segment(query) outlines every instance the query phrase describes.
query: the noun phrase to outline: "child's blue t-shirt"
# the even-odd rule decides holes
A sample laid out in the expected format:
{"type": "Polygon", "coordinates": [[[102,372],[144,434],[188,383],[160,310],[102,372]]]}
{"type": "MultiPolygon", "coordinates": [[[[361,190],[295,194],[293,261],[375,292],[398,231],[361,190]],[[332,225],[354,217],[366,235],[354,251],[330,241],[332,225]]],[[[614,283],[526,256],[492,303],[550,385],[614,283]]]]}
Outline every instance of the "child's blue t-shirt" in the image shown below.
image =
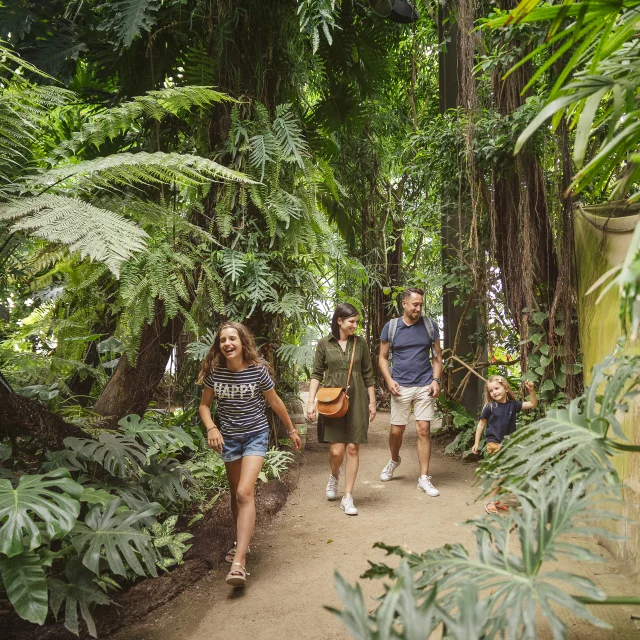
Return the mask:
{"type": "Polygon", "coordinates": [[[516,429],[516,415],[522,408],[522,401],[508,401],[504,403],[491,402],[484,407],[479,419],[487,420],[486,435],[486,442],[490,442],[501,443],[507,435],[514,433],[516,429]]]}

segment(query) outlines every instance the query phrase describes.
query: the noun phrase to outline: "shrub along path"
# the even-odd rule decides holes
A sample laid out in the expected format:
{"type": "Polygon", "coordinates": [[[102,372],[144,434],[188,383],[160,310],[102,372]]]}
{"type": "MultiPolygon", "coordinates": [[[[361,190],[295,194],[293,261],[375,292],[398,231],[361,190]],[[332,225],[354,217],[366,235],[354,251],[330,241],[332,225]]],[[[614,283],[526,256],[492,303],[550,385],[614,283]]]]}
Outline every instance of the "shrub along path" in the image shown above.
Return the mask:
{"type": "MultiPolygon", "coordinates": [[[[248,568],[251,574],[246,590],[233,590],[224,583],[225,565],[152,614],[143,622],[120,633],[117,640],[229,640],[242,637],[263,640],[279,640],[283,638],[330,640],[349,637],[338,619],[323,609],[323,605],[341,606],[333,586],[333,573],[336,568],[352,583],[368,568],[367,559],[382,560],[384,553],[371,547],[377,541],[402,545],[412,550],[421,551],[456,541],[472,549],[474,542],[472,528],[458,524],[483,512],[483,504],[475,501],[477,491],[473,484],[473,466],[444,456],[441,447],[436,444],[431,471],[434,483],[441,493],[440,498],[430,498],[416,488],[418,472],[415,433],[410,424],[405,440],[402,463],[392,482],[380,483],[379,473],[388,459],[386,437],[389,415],[382,412],[370,428],[370,443],[361,449],[361,466],[354,498],[360,514],[349,518],[340,509],[340,501],[328,502],[323,495],[328,476],[325,447],[312,442],[308,443],[297,486],[283,510],[255,535],[248,568]]],[[[639,637],[627,610],[619,607],[594,607],[594,613],[614,625],[615,631],[604,631],[575,620],[568,620],[571,638],[583,640],[622,640],[639,637]]],[[[623,588],[631,586],[616,574],[617,564],[610,560],[594,569],[602,586],[612,594],[625,595],[623,588]]],[[[375,607],[374,597],[382,593],[382,581],[363,580],[362,587],[371,609],[375,607]]],[[[574,571],[594,575],[590,568],[582,565],[572,567],[574,571]]]]}

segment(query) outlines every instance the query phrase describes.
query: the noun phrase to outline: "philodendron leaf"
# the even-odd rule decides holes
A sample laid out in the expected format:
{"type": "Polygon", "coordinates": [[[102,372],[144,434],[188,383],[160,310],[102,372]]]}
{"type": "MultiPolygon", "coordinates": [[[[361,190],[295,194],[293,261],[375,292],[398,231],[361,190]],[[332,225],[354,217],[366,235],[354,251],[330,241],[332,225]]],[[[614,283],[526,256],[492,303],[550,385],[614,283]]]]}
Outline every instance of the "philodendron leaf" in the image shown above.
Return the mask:
{"type": "Polygon", "coordinates": [[[184,487],[185,484],[191,484],[192,480],[190,472],[188,468],[182,465],[174,458],[168,458],[158,462],[157,456],[153,456],[149,465],[144,466],[145,474],[141,477],[141,482],[152,494],[154,498],[172,503],[182,500],[187,501],[191,499],[189,493],[184,487]]]}
{"type": "Polygon", "coordinates": [[[155,447],[164,453],[185,448],[195,450],[196,446],[191,437],[180,427],[166,427],[153,420],[145,419],[141,420],[138,415],[132,414],[120,420],[118,424],[125,435],[131,438],[139,437],[148,447],[155,447]]]}
{"type": "Polygon", "coordinates": [[[73,528],[80,510],[80,504],[78,499],[82,492],[82,486],[72,480],[67,469],[60,468],[44,475],[26,475],[21,477],[15,490],[9,480],[0,478],[0,552],[10,557],[22,553],[25,547],[23,540],[26,536],[28,550],[32,550],[41,544],[41,533],[34,518],[38,518],[44,523],[46,532],[50,537],[63,536],[73,528]]]}
{"type": "Polygon", "coordinates": [[[10,558],[0,555],[0,574],[9,600],[20,617],[33,623],[41,625],[45,622],[48,609],[48,597],[47,583],[41,558],[35,551],[25,551],[10,558]]]}
{"type": "Polygon", "coordinates": [[[90,633],[93,637],[97,637],[96,627],[89,608],[95,604],[110,604],[110,600],[94,581],[92,572],[82,565],[79,558],[74,558],[66,564],[65,572],[66,582],[59,579],[52,579],[49,583],[51,608],[56,618],[63,603],[65,603],[65,627],[75,635],[79,635],[78,614],[78,607],[90,633]]]}
{"type": "Polygon", "coordinates": [[[125,503],[121,500],[112,500],[103,509],[98,505],[94,506],[87,516],[84,523],[80,522],[72,530],[72,541],[79,554],[84,552],[83,564],[95,574],[99,574],[101,558],[105,557],[111,571],[118,575],[127,576],[127,566],[139,575],[146,576],[145,571],[138,558],[139,554],[149,574],[156,576],[156,555],[151,537],[139,528],[139,523],[149,516],[156,515],[162,511],[162,507],[156,503],[151,503],[141,510],[133,511],[128,509],[120,510],[125,503]]]}
{"type": "Polygon", "coordinates": [[[11,457],[12,453],[12,447],[10,441],[0,442],[0,462],[4,461],[11,457]]]}
{"type": "Polygon", "coordinates": [[[64,442],[65,446],[73,451],[102,465],[110,474],[121,477],[126,477],[139,471],[139,467],[146,461],[145,449],[136,441],[120,434],[102,433],[97,440],[78,438],[66,438],[64,442]]]}

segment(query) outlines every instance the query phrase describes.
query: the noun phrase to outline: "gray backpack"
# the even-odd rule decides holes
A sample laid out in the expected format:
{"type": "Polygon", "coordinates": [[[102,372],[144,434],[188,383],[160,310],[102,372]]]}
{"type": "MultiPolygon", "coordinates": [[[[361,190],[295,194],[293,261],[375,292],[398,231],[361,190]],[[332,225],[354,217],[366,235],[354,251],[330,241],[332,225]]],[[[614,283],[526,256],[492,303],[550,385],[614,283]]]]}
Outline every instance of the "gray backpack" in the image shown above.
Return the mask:
{"type": "MultiPolygon", "coordinates": [[[[435,334],[436,336],[437,325],[435,321],[427,316],[421,316],[423,322],[429,336],[431,343],[431,349],[434,359],[437,358],[436,343],[435,334]]],[[[388,341],[389,343],[389,359],[393,359],[393,343],[397,330],[399,318],[393,318],[389,323],[388,341]]]]}

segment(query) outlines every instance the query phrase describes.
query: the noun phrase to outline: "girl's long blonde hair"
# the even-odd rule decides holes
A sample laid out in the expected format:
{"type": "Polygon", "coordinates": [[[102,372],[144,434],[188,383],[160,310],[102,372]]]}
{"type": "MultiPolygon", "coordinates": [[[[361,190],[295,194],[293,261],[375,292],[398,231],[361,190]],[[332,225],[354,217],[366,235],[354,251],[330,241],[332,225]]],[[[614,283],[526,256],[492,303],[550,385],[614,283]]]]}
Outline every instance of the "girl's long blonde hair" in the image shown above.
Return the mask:
{"type": "Polygon", "coordinates": [[[202,363],[200,371],[196,383],[201,384],[206,376],[208,376],[212,371],[220,369],[226,369],[226,359],[222,353],[220,347],[220,337],[221,333],[224,329],[231,328],[237,331],[242,347],[242,354],[243,360],[246,364],[259,366],[266,363],[260,358],[254,338],[250,331],[241,323],[230,321],[225,321],[219,326],[212,346],[202,363]]]}
{"type": "Polygon", "coordinates": [[[507,399],[513,401],[517,400],[516,396],[514,392],[511,388],[508,381],[504,376],[495,375],[488,378],[485,385],[485,389],[484,393],[485,399],[485,407],[492,404],[494,402],[490,395],[489,390],[489,385],[494,382],[498,382],[505,390],[507,395],[507,399]]]}

